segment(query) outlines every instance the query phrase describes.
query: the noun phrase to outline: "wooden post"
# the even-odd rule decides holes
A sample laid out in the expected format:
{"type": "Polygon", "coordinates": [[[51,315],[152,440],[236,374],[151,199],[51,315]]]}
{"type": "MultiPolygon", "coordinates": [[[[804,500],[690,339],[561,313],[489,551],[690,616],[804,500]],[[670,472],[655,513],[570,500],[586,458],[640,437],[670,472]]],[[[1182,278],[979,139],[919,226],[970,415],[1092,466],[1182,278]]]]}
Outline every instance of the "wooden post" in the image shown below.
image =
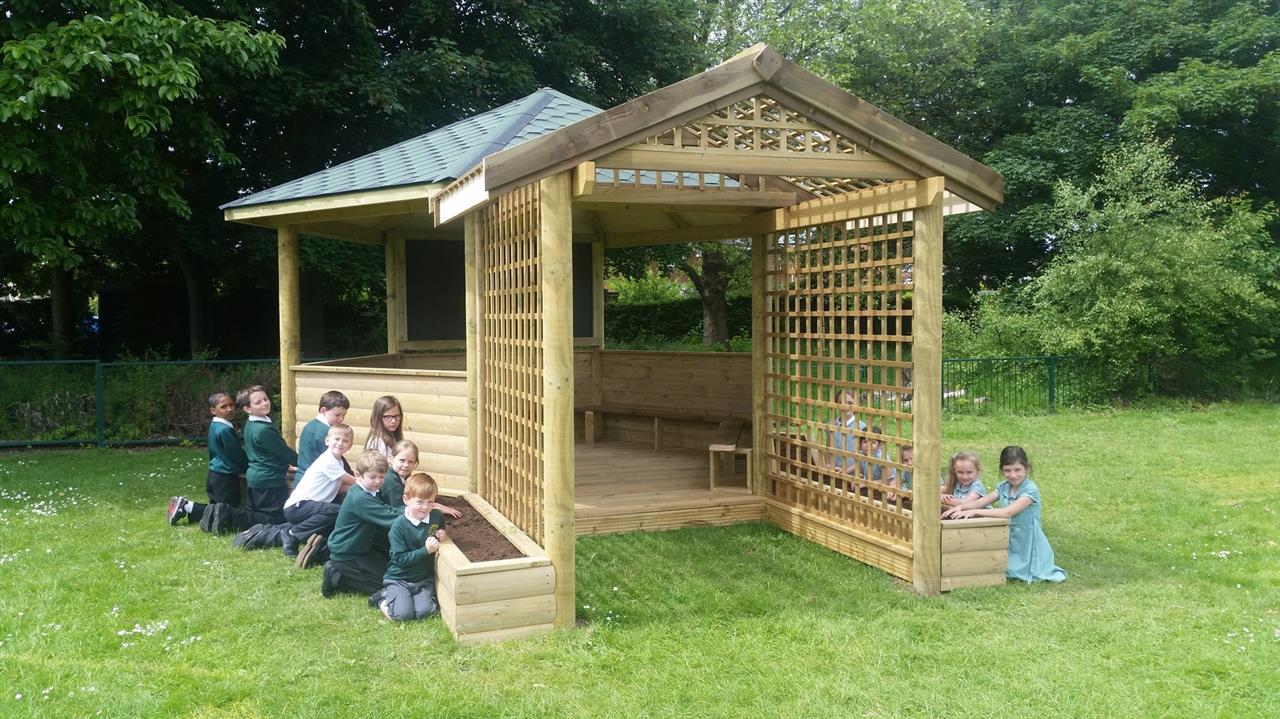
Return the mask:
{"type": "Polygon", "coordinates": [[[399,278],[403,261],[403,240],[399,240],[392,232],[384,232],[384,255],[386,294],[387,354],[398,354],[400,347],[400,302],[404,301],[399,292],[399,278]]]}
{"type": "Polygon", "coordinates": [[[913,262],[914,266],[912,338],[913,390],[913,430],[915,478],[913,489],[912,577],[915,590],[926,595],[937,594],[941,588],[941,529],[939,487],[937,479],[940,475],[942,306],[943,198],[943,177],[932,177],[917,182],[917,204],[913,217],[913,262]]]}
{"type": "Polygon", "coordinates": [[[482,435],[478,410],[482,388],[480,329],[483,299],[479,281],[478,259],[479,255],[478,219],[476,213],[472,212],[464,216],[465,329],[467,386],[467,416],[468,490],[482,495],[482,435]]]}
{"type": "Polygon", "coordinates": [[[296,226],[285,225],[277,227],[278,243],[279,353],[281,380],[281,405],[278,409],[279,428],[283,437],[291,444],[296,445],[296,393],[293,366],[300,363],[300,304],[299,281],[299,234],[296,226]]]}
{"type": "Polygon", "coordinates": [[[602,405],[601,382],[603,371],[604,330],[604,240],[597,240],[592,243],[593,313],[593,334],[594,346],[591,359],[591,404],[602,405]]]}
{"type": "Polygon", "coordinates": [[[767,236],[757,235],[752,238],[751,252],[752,306],[751,318],[752,346],[751,384],[752,388],[752,432],[753,436],[752,457],[747,461],[748,475],[748,486],[755,495],[766,495],[764,475],[767,464],[764,459],[768,438],[768,425],[765,393],[766,361],[766,340],[765,315],[768,299],[766,295],[766,250],[767,236]]]}
{"type": "Polygon", "coordinates": [[[575,622],[575,566],[574,467],[574,394],[572,308],[572,228],[570,176],[566,171],[540,181],[539,251],[542,257],[543,275],[541,279],[544,354],[543,361],[544,546],[555,569],[556,627],[572,627],[575,622]]]}

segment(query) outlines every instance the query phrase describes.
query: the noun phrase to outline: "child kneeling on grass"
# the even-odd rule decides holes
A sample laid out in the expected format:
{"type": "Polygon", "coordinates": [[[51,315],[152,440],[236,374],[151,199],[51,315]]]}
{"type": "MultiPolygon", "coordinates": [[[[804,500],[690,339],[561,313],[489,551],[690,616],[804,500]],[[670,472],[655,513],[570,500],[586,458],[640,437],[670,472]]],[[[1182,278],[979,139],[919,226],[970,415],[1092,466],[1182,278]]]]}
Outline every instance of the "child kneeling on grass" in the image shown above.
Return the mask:
{"type": "Polygon", "coordinates": [[[211,503],[204,511],[200,521],[201,530],[215,534],[222,534],[230,530],[245,530],[257,524],[277,524],[283,522],[283,506],[289,495],[288,473],[296,471],[297,454],[286,445],[278,429],[270,420],[271,399],[262,386],[253,385],[237,391],[236,402],[248,415],[244,430],[244,447],[248,462],[247,479],[249,508],[240,508],[227,503],[211,503]]]}
{"type": "MultiPolygon", "coordinates": [[[[218,391],[208,397],[209,410],[212,417],[209,428],[207,445],[209,458],[206,486],[209,505],[222,503],[239,508],[241,501],[240,476],[248,469],[248,459],[232,422],[236,411],[235,402],[227,392],[218,391]]],[[[201,522],[208,505],[197,503],[183,496],[175,496],[170,499],[166,512],[166,521],[172,527],[185,516],[189,522],[201,522]]]]}
{"type": "Polygon", "coordinates": [[[337,501],[339,492],[356,481],[343,456],[353,443],[354,432],[347,424],[336,424],[329,427],[323,441],[327,451],[315,458],[286,500],[283,511],[285,523],[273,524],[256,524],[240,533],[234,541],[235,546],[244,549],[258,549],[281,545],[287,558],[294,560],[299,568],[306,568],[320,559],[327,536],[332,532],[340,507],[337,501]]]}
{"type": "Polygon", "coordinates": [[[435,570],[435,556],[445,536],[445,522],[443,513],[435,507],[438,489],[435,481],[429,474],[417,473],[409,477],[403,489],[404,512],[395,520],[389,532],[390,558],[383,580],[382,596],[377,603],[384,616],[394,621],[406,621],[423,619],[438,612],[434,586],[435,570]]]}
{"type": "Polygon", "coordinates": [[[388,465],[385,455],[375,450],[366,450],[357,459],[355,484],[350,487],[338,513],[333,531],[328,537],[327,546],[330,558],[325,564],[321,587],[322,596],[329,597],[340,592],[371,595],[380,591],[388,560],[387,532],[401,514],[383,502],[377,495],[383,484],[388,465]]]}
{"type": "Polygon", "coordinates": [[[1005,480],[998,485],[996,492],[964,503],[944,513],[943,518],[1004,517],[1009,518],[1009,537],[1007,577],[1026,582],[1060,582],[1066,579],[1067,573],[1055,564],[1055,556],[1041,525],[1041,503],[1038,488],[1029,475],[1031,465],[1024,450],[1017,446],[1007,446],[1000,453],[1000,467],[1005,480]],[[979,509],[998,499],[1001,505],[999,509],[979,509]]]}

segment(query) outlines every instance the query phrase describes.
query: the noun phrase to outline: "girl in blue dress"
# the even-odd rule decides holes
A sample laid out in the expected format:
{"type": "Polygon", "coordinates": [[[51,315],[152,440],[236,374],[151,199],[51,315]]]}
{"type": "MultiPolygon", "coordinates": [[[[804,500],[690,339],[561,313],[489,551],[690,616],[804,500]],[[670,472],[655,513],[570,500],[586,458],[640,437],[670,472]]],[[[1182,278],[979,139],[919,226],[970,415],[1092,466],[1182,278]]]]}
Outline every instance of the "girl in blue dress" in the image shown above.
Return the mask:
{"type": "MultiPolygon", "coordinates": [[[[944,510],[961,506],[966,502],[983,497],[987,493],[980,477],[981,465],[978,455],[972,452],[963,451],[951,456],[946,479],[942,492],[941,503],[944,510]]],[[[989,508],[990,502],[983,503],[989,508]]]]}
{"type": "Polygon", "coordinates": [[[1017,446],[1008,446],[1002,450],[1000,458],[1001,471],[1005,480],[999,484],[995,492],[953,508],[944,514],[944,518],[1007,517],[1010,521],[1007,578],[1028,582],[1046,581],[1060,582],[1066,579],[1067,573],[1056,565],[1053,551],[1042,528],[1040,494],[1034,481],[1029,477],[1030,463],[1024,450],[1017,446]],[[1001,505],[1000,509],[983,509],[977,508],[998,499],[1001,505]]]}

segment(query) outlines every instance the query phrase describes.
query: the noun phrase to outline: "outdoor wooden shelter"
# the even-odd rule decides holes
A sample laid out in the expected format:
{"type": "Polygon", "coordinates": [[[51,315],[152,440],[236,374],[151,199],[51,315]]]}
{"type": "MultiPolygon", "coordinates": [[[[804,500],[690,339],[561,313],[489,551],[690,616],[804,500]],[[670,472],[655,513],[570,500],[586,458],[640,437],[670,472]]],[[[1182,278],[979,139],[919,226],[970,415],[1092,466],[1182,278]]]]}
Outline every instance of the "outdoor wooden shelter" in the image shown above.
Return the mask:
{"type": "Polygon", "coordinates": [[[325,389],[341,389],[353,399],[352,426],[368,425],[367,409],[381,393],[399,395],[425,469],[449,486],[477,493],[543,548],[554,570],[556,626],[574,621],[574,539],[580,533],[765,520],[907,580],[923,593],[1004,580],[999,521],[942,527],[936,478],[940,475],[942,222],[945,214],[991,209],[1003,199],[999,174],[759,45],[710,70],[605,111],[547,90],[383,151],[223,206],[228,220],[277,228],[279,245],[283,430],[291,435],[325,389]],[[753,286],[751,354],[610,352],[603,347],[603,255],[606,248],[750,237],[753,286]],[[388,354],[319,364],[299,364],[297,248],[300,233],[383,245],[388,281],[388,354]],[[421,304],[410,296],[451,282],[461,290],[460,337],[425,339],[412,328],[421,304]],[[418,242],[452,242],[456,264],[415,262],[418,242]],[[428,157],[432,172],[413,171],[414,142],[437,148],[448,140],[452,165],[428,157]],[[910,472],[920,479],[911,490],[889,486],[887,478],[910,472]],[[903,447],[914,448],[913,467],[902,463],[903,447]]]}

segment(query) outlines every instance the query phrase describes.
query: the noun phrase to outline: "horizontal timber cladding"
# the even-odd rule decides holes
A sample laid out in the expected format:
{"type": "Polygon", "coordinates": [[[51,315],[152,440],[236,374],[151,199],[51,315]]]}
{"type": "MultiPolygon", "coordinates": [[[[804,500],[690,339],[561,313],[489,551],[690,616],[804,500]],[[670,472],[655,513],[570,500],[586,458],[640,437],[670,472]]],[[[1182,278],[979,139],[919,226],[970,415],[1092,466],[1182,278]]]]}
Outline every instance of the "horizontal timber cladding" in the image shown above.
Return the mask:
{"type": "Polygon", "coordinates": [[[698,414],[713,417],[738,417],[747,420],[751,419],[751,355],[747,353],[606,351],[602,352],[599,383],[601,396],[599,404],[606,406],[641,407],[671,410],[679,408],[696,409],[698,414]]]}
{"type": "Polygon", "coordinates": [[[542,263],[539,249],[540,201],[537,183],[511,190],[477,212],[477,273],[482,295],[479,334],[481,346],[481,380],[479,413],[482,486],[485,499],[540,545],[543,541],[543,380],[544,352],[541,291],[542,263]]]}
{"type": "Polygon", "coordinates": [[[941,590],[946,591],[967,587],[1004,585],[1008,558],[1008,541],[1009,531],[1008,520],[1003,518],[974,518],[957,520],[943,520],[941,524],[941,590]]]}
{"type": "Polygon", "coordinates": [[[370,430],[372,404],[379,397],[392,394],[400,401],[404,415],[403,428],[405,438],[414,442],[419,450],[419,470],[430,474],[445,488],[466,489],[467,462],[466,379],[462,372],[439,372],[353,367],[335,367],[309,368],[301,365],[295,372],[298,431],[316,415],[320,396],[331,389],[343,392],[352,403],[345,421],[354,431],[353,446],[347,457],[352,463],[362,450],[370,430]]]}
{"type": "Polygon", "coordinates": [[[445,540],[437,556],[436,591],[444,623],[460,643],[473,644],[528,635],[551,630],[555,614],[555,571],[550,560],[533,541],[478,495],[468,493],[461,495],[497,530],[526,556],[501,560],[471,562],[451,541],[445,540]]]}
{"type": "Polygon", "coordinates": [[[913,445],[911,395],[913,226],[910,213],[900,212],[809,215],[779,211],[780,224],[765,235],[764,340],[764,391],[766,431],[764,493],[773,503],[770,515],[790,529],[899,576],[909,577],[912,535],[911,492],[898,486],[902,473],[911,471],[903,452],[913,445]],[[884,551],[868,549],[867,543],[881,545],[884,551]]]}

